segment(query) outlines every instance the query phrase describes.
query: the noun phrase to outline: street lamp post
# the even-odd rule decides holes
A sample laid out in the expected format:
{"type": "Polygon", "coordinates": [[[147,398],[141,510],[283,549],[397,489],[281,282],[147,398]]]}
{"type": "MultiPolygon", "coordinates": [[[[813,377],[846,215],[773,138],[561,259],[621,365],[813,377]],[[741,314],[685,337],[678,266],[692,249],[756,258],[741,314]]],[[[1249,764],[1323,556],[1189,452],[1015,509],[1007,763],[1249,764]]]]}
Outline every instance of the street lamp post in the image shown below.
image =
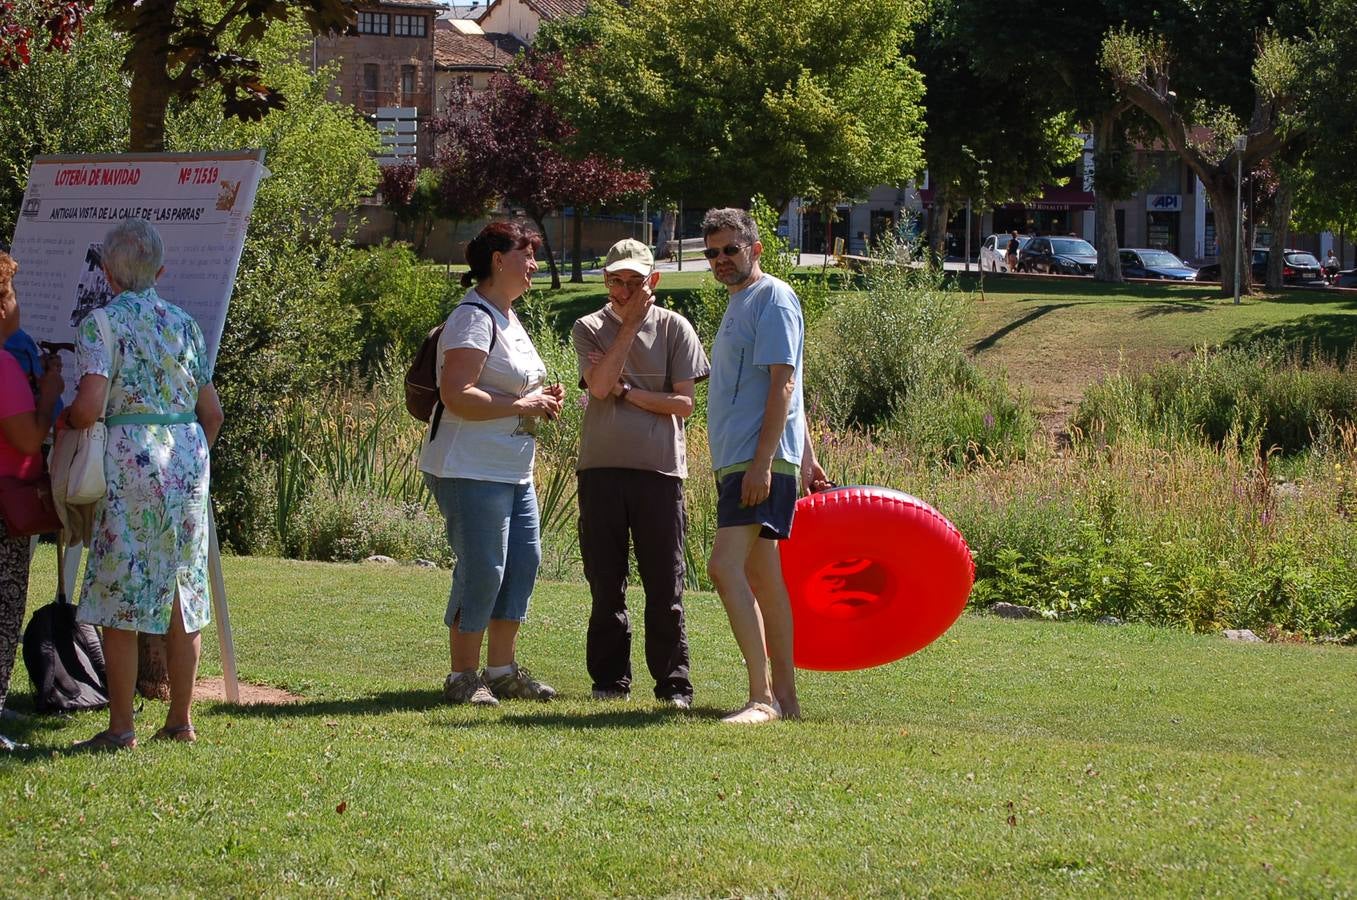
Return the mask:
{"type": "Polygon", "coordinates": [[[1240,304],[1243,229],[1242,224],[1242,157],[1247,145],[1247,135],[1238,135],[1235,140],[1235,149],[1237,157],[1236,202],[1235,252],[1234,275],[1234,304],[1240,304]]]}

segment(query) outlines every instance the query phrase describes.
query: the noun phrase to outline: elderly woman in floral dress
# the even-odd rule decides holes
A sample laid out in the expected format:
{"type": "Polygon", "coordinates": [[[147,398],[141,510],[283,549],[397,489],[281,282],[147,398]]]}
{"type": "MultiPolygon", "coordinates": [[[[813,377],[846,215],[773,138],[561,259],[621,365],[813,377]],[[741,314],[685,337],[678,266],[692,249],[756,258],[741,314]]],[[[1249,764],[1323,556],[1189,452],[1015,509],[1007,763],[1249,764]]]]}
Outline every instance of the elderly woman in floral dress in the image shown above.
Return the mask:
{"type": "Polygon", "coordinates": [[[114,227],[103,240],[103,272],[116,295],[105,308],[111,341],[105,345],[94,315],[87,315],[77,328],[78,392],[63,418],[70,428],[87,428],[104,413],[108,432],[106,463],[108,495],[98,506],[77,618],[102,627],[110,701],[109,728],[76,746],[86,749],[121,749],[136,746],[132,712],[136,680],[138,631],[166,635],[171,699],[166,722],[154,737],[189,742],[197,739],[189,712],[200,652],[200,630],[210,622],[210,604],[207,569],[209,448],[221,426],[223,417],[202,332],[189,314],[158,296],[153,285],[163,271],[161,238],[147,221],[133,218],[114,227]]]}

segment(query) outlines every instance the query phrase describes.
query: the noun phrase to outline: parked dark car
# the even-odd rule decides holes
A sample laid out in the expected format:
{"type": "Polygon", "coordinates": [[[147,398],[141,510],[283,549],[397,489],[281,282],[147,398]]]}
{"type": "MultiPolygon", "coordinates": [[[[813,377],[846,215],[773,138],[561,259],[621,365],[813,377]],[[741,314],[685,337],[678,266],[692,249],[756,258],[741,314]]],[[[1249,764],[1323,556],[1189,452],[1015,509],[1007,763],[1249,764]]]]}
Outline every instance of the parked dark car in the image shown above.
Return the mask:
{"type": "Polygon", "coordinates": [[[1093,275],[1096,269],[1097,255],[1094,247],[1082,239],[1070,237],[1035,237],[1021,251],[1018,264],[1019,272],[1030,272],[1073,275],[1093,275]]]}
{"type": "Polygon", "coordinates": [[[1346,288],[1357,288],[1357,268],[1352,270],[1340,271],[1337,276],[1335,282],[1335,286],[1346,288]]]}
{"type": "Polygon", "coordinates": [[[1185,281],[1195,280],[1198,275],[1196,270],[1168,251],[1156,249],[1120,249],[1119,254],[1123,277],[1134,278],[1185,281]]]}
{"type": "MultiPolygon", "coordinates": [[[[1312,254],[1306,251],[1294,250],[1283,250],[1283,283],[1301,284],[1321,280],[1321,267],[1318,259],[1312,254]]],[[[1266,280],[1268,260],[1270,255],[1269,248],[1254,248],[1252,259],[1252,282],[1260,284],[1266,280]]],[[[1221,267],[1219,261],[1202,266],[1197,272],[1197,281],[1221,281],[1221,267]]]]}

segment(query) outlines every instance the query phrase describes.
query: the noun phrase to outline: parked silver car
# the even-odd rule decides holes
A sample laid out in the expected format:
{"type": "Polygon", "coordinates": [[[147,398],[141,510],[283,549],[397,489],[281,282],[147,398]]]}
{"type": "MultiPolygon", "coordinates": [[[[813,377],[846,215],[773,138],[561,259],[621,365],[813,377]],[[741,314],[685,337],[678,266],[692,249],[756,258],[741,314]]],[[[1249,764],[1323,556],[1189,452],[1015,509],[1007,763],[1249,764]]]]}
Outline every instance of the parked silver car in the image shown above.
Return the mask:
{"type": "MultiPolygon", "coordinates": [[[[1007,247],[1012,236],[1007,233],[997,233],[989,236],[982,245],[980,253],[980,267],[983,271],[998,272],[1009,272],[1006,259],[1007,247]]],[[[1031,235],[1018,235],[1017,239],[1019,244],[1018,250],[1020,254],[1022,249],[1031,239],[1031,235]]]]}

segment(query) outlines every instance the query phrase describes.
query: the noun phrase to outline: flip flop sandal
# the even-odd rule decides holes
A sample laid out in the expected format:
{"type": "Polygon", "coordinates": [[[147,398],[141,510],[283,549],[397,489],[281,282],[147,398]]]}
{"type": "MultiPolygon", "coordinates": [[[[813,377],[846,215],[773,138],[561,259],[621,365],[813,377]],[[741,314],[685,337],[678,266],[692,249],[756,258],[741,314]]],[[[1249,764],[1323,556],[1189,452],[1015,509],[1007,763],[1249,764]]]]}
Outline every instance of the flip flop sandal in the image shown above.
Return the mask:
{"type": "Polygon", "coordinates": [[[193,725],[186,724],[173,727],[162,727],[153,735],[152,740],[166,740],[187,743],[196,743],[196,732],[193,725]]]}
{"type": "Polygon", "coordinates": [[[76,742],[72,745],[72,749],[77,751],[106,752],[135,748],[137,744],[134,731],[130,731],[118,734],[105,730],[85,740],[76,742]]]}

